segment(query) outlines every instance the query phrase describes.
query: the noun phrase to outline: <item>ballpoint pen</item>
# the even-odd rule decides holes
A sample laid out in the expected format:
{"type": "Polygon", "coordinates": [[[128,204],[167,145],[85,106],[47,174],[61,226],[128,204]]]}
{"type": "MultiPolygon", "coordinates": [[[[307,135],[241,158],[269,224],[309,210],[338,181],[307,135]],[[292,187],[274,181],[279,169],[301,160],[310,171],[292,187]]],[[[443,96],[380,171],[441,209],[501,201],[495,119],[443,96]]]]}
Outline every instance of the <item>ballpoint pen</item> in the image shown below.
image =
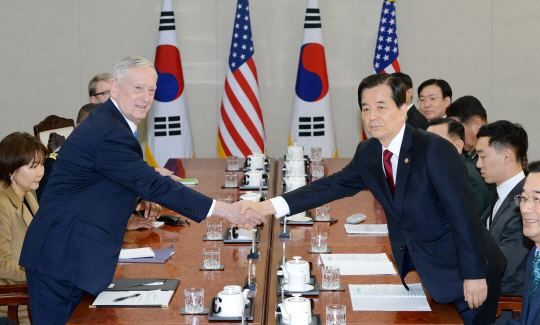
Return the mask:
{"type": "Polygon", "coordinates": [[[189,219],[186,218],[185,221],[188,222],[186,223],[190,225],[190,223],[191,223],[189,219]]]}
{"type": "Polygon", "coordinates": [[[113,300],[113,302],[117,302],[125,300],[131,298],[137,297],[141,295],[142,294],[139,293],[129,296],[117,298],[113,300]]]}

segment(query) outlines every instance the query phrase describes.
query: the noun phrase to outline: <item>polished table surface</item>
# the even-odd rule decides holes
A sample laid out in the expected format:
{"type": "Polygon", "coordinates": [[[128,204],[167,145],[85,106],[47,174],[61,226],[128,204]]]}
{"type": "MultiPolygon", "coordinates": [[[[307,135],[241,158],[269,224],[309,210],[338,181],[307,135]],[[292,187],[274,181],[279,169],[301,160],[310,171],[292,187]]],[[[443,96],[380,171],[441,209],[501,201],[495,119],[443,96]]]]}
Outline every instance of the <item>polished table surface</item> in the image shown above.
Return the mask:
{"type": "MultiPolygon", "coordinates": [[[[222,249],[221,260],[227,267],[222,271],[199,271],[199,266],[202,262],[202,249],[210,243],[201,240],[206,233],[206,224],[193,222],[189,225],[175,227],[166,225],[159,228],[126,232],[124,248],[149,247],[156,249],[174,245],[175,254],[164,264],[118,263],[114,278],[136,278],[155,277],[178,278],[182,280],[168,308],[88,308],[94,298],[87,293],[67,324],[226,324],[219,322],[211,321],[204,315],[180,315],[180,310],[185,304],[183,290],[192,287],[203,287],[205,291],[205,306],[209,306],[211,300],[226,285],[234,284],[241,285],[247,274],[249,245],[231,245],[219,243],[222,249]]],[[[366,223],[386,223],[383,209],[368,191],[363,191],[352,197],[339,200],[331,203],[331,218],[339,219],[337,223],[317,222],[312,226],[292,226],[292,239],[286,242],[286,257],[299,256],[314,263],[314,273],[320,281],[322,262],[318,254],[308,254],[307,250],[310,246],[310,232],[315,231],[326,231],[330,234],[328,242],[334,253],[390,253],[390,244],[387,236],[346,235],[343,225],[349,215],[360,212],[367,215],[366,223]]],[[[323,291],[315,299],[315,312],[325,317],[325,306],[329,304],[343,304],[347,306],[347,324],[462,324],[453,304],[439,304],[427,297],[433,312],[353,312],[348,287],[345,292],[323,291]]],[[[277,220],[273,218],[262,228],[260,240],[261,258],[254,261],[252,268],[259,282],[255,296],[255,317],[249,324],[275,324],[275,311],[277,295],[276,279],[277,265],[282,256],[282,242],[278,237],[280,226],[277,220]]],[[[200,183],[192,188],[215,199],[218,194],[231,193],[235,202],[242,191],[221,188],[224,182],[225,159],[198,159],[179,159],[170,161],[167,167],[182,177],[197,178],[200,183]]],[[[341,282],[347,284],[400,284],[399,276],[341,276],[341,282]]],[[[282,158],[277,163],[272,159],[270,164],[268,198],[281,194],[282,158]]],[[[344,167],[351,160],[347,158],[325,159],[325,173],[333,173],[344,167]]],[[[420,282],[414,271],[406,279],[408,283],[420,282]]],[[[166,208],[164,213],[178,215],[166,208]]],[[[223,222],[223,228],[229,227],[228,222],[223,222]]]]}
{"type": "MultiPolygon", "coordinates": [[[[313,226],[309,225],[291,225],[291,239],[279,239],[279,233],[282,226],[278,220],[274,221],[272,258],[271,262],[268,307],[268,324],[276,324],[275,311],[278,295],[276,282],[278,264],[283,256],[282,243],[286,244],[285,252],[286,258],[290,260],[294,256],[301,256],[303,260],[311,261],[313,265],[313,274],[317,276],[318,282],[321,283],[322,277],[321,269],[323,264],[320,254],[309,254],[307,249],[311,247],[311,232],[316,231],[328,232],[328,245],[334,254],[366,254],[385,253],[390,257],[391,250],[388,236],[368,236],[347,234],[344,227],[347,217],[356,213],[364,213],[367,217],[364,223],[371,224],[385,224],[386,220],[382,206],[377,202],[369,191],[363,191],[354,196],[330,202],[330,217],[339,221],[331,225],[327,222],[315,222],[313,226]]],[[[348,284],[402,284],[399,276],[384,275],[372,276],[341,276],[339,281],[345,285],[346,291],[320,291],[319,295],[314,297],[315,307],[314,313],[321,315],[325,323],[325,306],[331,304],[341,304],[347,307],[347,324],[463,324],[453,304],[438,304],[426,292],[432,312],[422,312],[353,311],[348,284]]],[[[325,159],[325,174],[331,174],[340,170],[349,163],[351,159],[325,159]]],[[[283,159],[279,159],[276,170],[276,196],[280,195],[284,189],[281,185],[283,159]]],[[[421,282],[416,272],[411,272],[406,279],[406,283],[416,283],[421,282]]],[[[312,210],[314,217],[316,210],[312,210]]]]}
{"type": "MultiPolygon", "coordinates": [[[[252,246],[243,244],[235,245],[204,241],[201,239],[206,233],[206,222],[198,223],[192,221],[191,224],[177,227],[166,225],[156,228],[146,230],[126,231],[123,248],[150,247],[154,249],[164,248],[173,245],[175,253],[165,264],[118,263],[114,278],[177,278],[182,279],[168,308],[115,308],[109,307],[89,308],[94,296],[86,294],[67,324],[209,324],[207,315],[180,315],[180,310],[185,305],[184,288],[201,287],[205,289],[205,307],[209,307],[211,300],[227,285],[242,285],[248,271],[247,255],[252,246]],[[221,263],[226,266],[224,271],[200,271],[199,267],[203,262],[203,248],[210,244],[218,244],[221,248],[221,263]]],[[[195,159],[177,159],[165,166],[181,177],[197,178],[200,182],[193,189],[213,198],[220,194],[231,193],[233,202],[244,192],[237,189],[222,189],[227,159],[195,159]]],[[[272,224],[268,223],[262,227],[258,246],[261,250],[260,260],[253,260],[252,270],[256,276],[258,283],[255,299],[255,312],[253,324],[263,324],[265,317],[267,270],[269,255],[269,243],[272,224]]],[[[267,197],[271,198],[274,192],[273,182],[275,161],[271,158],[269,176],[270,180],[267,197]]],[[[163,214],[180,215],[165,208],[163,214]]],[[[230,222],[223,221],[223,228],[230,227],[230,222]]],[[[213,321],[212,324],[226,324],[213,321]]],[[[243,174],[239,172],[239,180],[243,174]]],[[[242,164],[245,159],[239,159],[242,164]]]]}

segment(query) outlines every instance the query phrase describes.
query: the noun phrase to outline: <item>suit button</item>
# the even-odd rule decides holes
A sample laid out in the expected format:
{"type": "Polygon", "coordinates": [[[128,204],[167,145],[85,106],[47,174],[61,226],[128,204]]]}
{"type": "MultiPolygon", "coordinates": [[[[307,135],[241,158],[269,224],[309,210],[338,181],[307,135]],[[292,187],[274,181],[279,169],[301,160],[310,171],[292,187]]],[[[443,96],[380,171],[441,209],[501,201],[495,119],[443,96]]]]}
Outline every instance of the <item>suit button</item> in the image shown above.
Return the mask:
{"type": "Polygon", "coordinates": [[[402,252],[405,250],[403,249],[405,248],[401,247],[398,249],[402,252]]]}
{"type": "Polygon", "coordinates": [[[402,229],[406,230],[409,229],[405,226],[403,226],[402,229]]]}

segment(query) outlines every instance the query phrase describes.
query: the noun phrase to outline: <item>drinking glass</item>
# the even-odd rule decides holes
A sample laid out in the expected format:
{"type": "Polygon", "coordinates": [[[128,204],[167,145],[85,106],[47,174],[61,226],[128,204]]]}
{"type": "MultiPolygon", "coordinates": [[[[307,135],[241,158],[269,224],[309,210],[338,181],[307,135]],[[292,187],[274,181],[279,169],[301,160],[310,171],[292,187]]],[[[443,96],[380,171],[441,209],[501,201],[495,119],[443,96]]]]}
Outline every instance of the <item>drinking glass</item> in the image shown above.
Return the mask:
{"type": "Polygon", "coordinates": [[[311,160],[314,161],[321,161],[322,159],[322,148],[320,147],[311,147],[311,160]]]}
{"type": "Polygon", "coordinates": [[[231,194],[220,194],[216,196],[216,201],[220,201],[228,203],[230,203],[232,202],[231,198],[231,194]]]}
{"type": "Polygon", "coordinates": [[[225,187],[237,187],[238,185],[238,179],[237,172],[225,172],[225,187]]]}
{"type": "Polygon", "coordinates": [[[204,288],[187,288],[184,290],[185,294],[185,311],[188,313],[199,313],[203,312],[204,306],[204,288]]]}
{"type": "Polygon", "coordinates": [[[227,158],[227,169],[230,171],[235,171],[239,170],[238,156],[230,156],[228,157],[227,158]]]}
{"type": "Polygon", "coordinates": [[[207,222],[207,239],[217,240],[222,238],[222,221],[220,220],[216,220],[208,219],[207,222]]]}
{"type": "Polygon", "coordinates": [[[322,269],[322,285],[323,289],[338,289],[340,284],[339,275],[339,267],[337,266],[323,266],[322,269]]]}
{"type": "Polygon", "coordinates": [[[324,161],[320,160],[322,161],[313,161],[311,165],[311,173],[313,177],[323,177],[324,175],[324,161]]]}
{"type": "Polygon", "coordinates": [[[330,219],[330,204],[328,203],[316,208],[316,220],[321,221],[329,221],[330,219]]]}
{"type": "Polygon", "coordinates": [[[209,269],[219,269],[220,265],[220,249],[219,247],[211,246],[212,247],[207,247],[203,248],[204,268],[209,269]]]}
{"type": "Polygon", "coordinates": [[[311,233],[312,243],[312,248],[311,248],[313,252],[326,252],[327,250],[327,243],[328,233],[326,232],[313,232],[311,233]]]}
{"type": "Polygon", "coordinates": [[[346,306],[342,305],[335,304],[333,305],[327,305],[326,308],[326,324],[329,325],[345,325],[346,323],[346,306]]]}

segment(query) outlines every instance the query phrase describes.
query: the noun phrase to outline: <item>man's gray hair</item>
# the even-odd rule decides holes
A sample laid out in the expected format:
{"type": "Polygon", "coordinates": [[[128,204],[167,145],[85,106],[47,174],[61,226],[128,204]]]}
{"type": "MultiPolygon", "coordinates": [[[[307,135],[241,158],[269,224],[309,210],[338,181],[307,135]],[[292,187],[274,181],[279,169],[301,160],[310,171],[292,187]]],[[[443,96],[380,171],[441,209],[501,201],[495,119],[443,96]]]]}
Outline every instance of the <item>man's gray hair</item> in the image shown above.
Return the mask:
{"type": "Polygon", "coordinates": [[[96,95],[96,86],[99,81],[103,81],[109,83],[113,77],[113,75],[109,73],[102,73],[93,77],[90,81],[88,85],[89,98],[96,95]]]}
{"type": "Polygon", "coordinates": [[[129,69],[137,67],[149,67],[156,71],[153,63],[142,57],[138,56],[131,56],[123,59],[117,63],[113,73],[113,78],[118,80],[119,84],[123,85],[129,74],[129,69]]]}

